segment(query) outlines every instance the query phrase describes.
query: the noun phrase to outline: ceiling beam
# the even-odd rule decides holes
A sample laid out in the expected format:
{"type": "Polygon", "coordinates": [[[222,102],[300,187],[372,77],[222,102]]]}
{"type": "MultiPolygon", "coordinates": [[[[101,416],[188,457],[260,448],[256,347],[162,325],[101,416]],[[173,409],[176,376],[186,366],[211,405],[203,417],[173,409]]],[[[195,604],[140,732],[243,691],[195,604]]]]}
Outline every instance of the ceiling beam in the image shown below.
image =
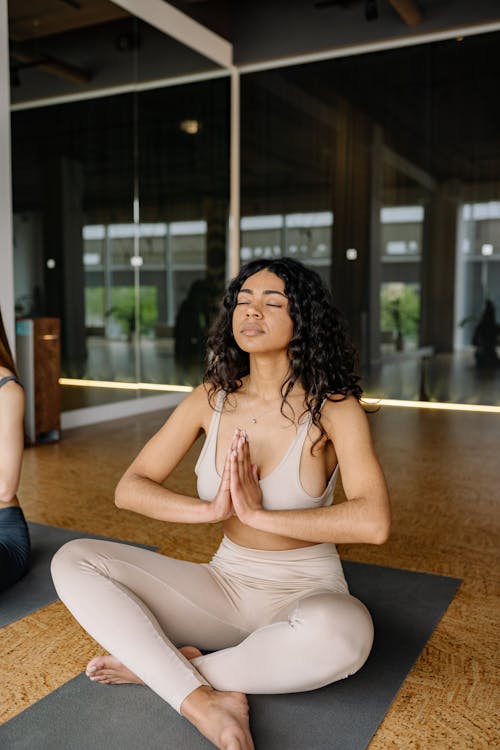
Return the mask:
{"type": "Polygon", "coordinates": [[[415,1],[416,0],[389,0],[390,4],[398,14],[403,21],[409,26],[412,27],[420,25],[423,21],[423,14],[415,1]]]}
{"type": "Polygon", "coordinates": [[[10,52],[10,56],[18,61],[40,69],[48,73],[59,77],[76,84],[83,85],[89,82],[92,77],[89,72],[46,55],[37,56],[30,53],[21,45],[17,43],[11,43],[10,52]]]}
{"type": "Polygon", "coordinates": [[[130,13],[156,28],[219,65],[231,69],[233,62],[233,51],[232,44],[222,37],[180,11],[165,0],[124,0],[113,0],[116,4],[130,13]]]}
{"type": "Polygon", "coordinates": [[[101,0],[90,0],[71,2],[55,0],[11,0],[9,10],[9,39],[20,42],[34,39],[38,39],[109,22],[129,17],[129,13],[111,2],[105,2],[101,0]]]}

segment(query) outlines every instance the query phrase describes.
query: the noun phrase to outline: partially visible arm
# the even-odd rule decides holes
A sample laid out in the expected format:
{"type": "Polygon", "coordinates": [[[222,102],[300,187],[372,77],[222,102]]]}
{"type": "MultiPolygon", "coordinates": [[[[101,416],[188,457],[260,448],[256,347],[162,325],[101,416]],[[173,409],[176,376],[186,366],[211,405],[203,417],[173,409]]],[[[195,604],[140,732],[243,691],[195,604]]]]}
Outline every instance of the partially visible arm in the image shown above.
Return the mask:
{"type": "Polygon", "coordinates": [[[120,508],[134,511],[143,515],[163,521],[186,523],[216,522],[230,516],[232,511],[228,486],[228,474],[223,481],[215,502],[208,503],[193,497],[174,492],[162,486],[198,437],[202,429],[203,415],[207,413],[207,395],[204,387],[200,386],[181,402],[163,426],[148,442],[120,479],[115,492],[115,503],[120,508]]]}
{"type": "Polygon", "coordinates": [[[0,390],[0,508],[2,503],[9,503],[15,499],[19,484],[24,445],[24,428],[23,423],[25,399],[22,387],[12,381],[5,384],[0,390]]]}
{"type": "MultiPolygon", "coordinates": [[[[252,479],[244,460],[233,458],[231,473],[231,489],[235,511],[242,522],[256,529],[296,539],[313,542],[360,543],[383,544],[387,539],[390,531],[391,515],[387,487],[383,473],[374,451],[366,416],[356,399],[351,397],[343,401],[326,403],[323,409],[322,421],[328,436],[332,440],[338,459],[346,501],[327,507],[299,510],[268,511],[256,505],[251,499],[256,477],[252,479]],[[243,494],[250,498],[250,502],[243,500],[243,494]],[[246,486],[246,493],[242,493],[246,486]]],[[[239,444],[238,451],[239,457],[247,448],[239,444]]]]}

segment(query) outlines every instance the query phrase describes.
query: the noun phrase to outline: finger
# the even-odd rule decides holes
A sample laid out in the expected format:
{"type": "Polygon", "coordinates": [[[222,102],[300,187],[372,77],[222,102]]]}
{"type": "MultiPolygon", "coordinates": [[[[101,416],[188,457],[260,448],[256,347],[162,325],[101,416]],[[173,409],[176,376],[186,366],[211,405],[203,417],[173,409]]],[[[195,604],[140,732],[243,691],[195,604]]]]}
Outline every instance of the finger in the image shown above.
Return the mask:
{"type": "Polygon", "coordinates": [[[236,450],[237,448],[238,442],[240,435],[241,430],[238,427],[234,432],[231,444],[231,450],[236,450]]]}
{"type": "Polygon", "coordinates": [[[242,450],[242,468],[244,477],[248,480],[251,479],[251,467],[250,452],[248,440],[245,433],[245,439],[242,450]]]}
{"type": "Polygon", "coordinates": [[[244,479],[244,461],[245,443],[245,439],[243,431],[239,437],[237,449],[237,454],[238,470],[240,479],[244,479]]]}
{"type": "Polygon", "coordinates": [[[258,472],[258,468],[256,464],[252,464],[251,466],[252,470],[252,475],[256,483],[258,483],[259,479],[258,472]]]}
{"type": "Polygon", "coordinates": [[[238,466],[239,470],[240,479],[242,483],[248,483],[251,479],[250,469],[249,448],[248,442],[246,434],[244,434],[241,446],[238,466]]]}
{"type": "Polygon", "coordinates": [[[230,476],[231,488],[239,488],[238,458],[238,453],[237,449],[232,449],[230,456],[230,476]]]}
{"type": "Polygon", "coordinates": [[[223,470],[223,479],[227,476],[229,476],[230,466],[230,459],[231,449],[229,449],[226,453],[223,470]]]}
{"type": "Polygon", "coordinates": [[[229,491],[230,481],[230,448],[226,454],[221,481],[221,489],[225,492],[229,491]]]}

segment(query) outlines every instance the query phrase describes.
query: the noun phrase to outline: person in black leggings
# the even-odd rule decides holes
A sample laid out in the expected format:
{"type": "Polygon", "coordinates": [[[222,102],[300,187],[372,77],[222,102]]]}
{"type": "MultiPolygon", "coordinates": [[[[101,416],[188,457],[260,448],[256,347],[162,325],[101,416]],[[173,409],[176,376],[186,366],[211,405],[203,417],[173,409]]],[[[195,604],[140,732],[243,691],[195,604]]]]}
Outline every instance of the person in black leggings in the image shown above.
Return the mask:
{"type": "Polygon", "coordinates": [[[27,572],[30,562],[30,542],[27,524],[16,494],[19,483],[24,444],[24,433],[23,422],[25,401],[23,388],[18,378],[0,312],[0,592],[12,585],[27,572]]]}

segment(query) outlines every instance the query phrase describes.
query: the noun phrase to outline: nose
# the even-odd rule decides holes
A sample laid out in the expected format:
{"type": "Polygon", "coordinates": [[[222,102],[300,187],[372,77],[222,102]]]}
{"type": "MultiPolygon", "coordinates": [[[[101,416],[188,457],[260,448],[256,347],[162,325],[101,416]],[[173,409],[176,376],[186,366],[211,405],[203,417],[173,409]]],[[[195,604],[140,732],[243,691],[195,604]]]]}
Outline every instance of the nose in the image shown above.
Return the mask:
{"type": "Polygon", "coordinates": [[[254,301],[250,303],[246,309],[246,315],[249,319],[251,317],[255,317],[259,318],[262,317],[262,311],[260,305],[254,301]]]}

